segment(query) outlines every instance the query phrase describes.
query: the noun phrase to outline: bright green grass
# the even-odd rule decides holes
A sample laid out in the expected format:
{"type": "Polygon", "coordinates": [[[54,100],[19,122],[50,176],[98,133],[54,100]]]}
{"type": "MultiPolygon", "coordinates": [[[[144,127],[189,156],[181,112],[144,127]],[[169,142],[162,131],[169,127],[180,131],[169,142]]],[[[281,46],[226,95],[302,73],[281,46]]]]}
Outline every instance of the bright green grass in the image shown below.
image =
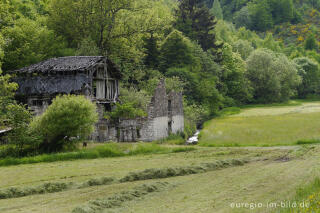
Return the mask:
{"type": "Polygon", "coordinates": [[[242,112],[237,115],[214,119],[206,123],[200,135],[200,145],[205,146],[263,146],[288,145],[320,143],[320,112],[316,112],[320,110],[320,104],[312,104],[308,104],[298,107],[281,107],[259,108],[252,108],[242,112]]]}
{"type": "Polygon", "coordinates": [[[89,149],[83,149],[78,151],[62,153],[46,154],[31,157],[15,158],[7,157],[9,158],[0,159],[0,166],[6,166],[24,164],[28,164],[46,162],[67,161],[81,159],[91,159],[113,157],[118,157],[134,155],[153,154],[157,154],[172,153],[192,151],[196,149],[192,147],[171,147],[148,143],[129,144],[113,143],[103,145],[99,146],[89,149]]]}
{"type": "Polygon", "coordinates": [[[320,180],[317,176],[311,183],[305,184],[297,188],[295,197],[291,200],[290,199],[290,203],[296,203],[297,205],[296,207],[292,206],[289,208],[281,208],[283,209],[278,208],[278,212],[283,213],[289,213],[296,212],[303,213],[316,212],[320,212],[320,180]]]}

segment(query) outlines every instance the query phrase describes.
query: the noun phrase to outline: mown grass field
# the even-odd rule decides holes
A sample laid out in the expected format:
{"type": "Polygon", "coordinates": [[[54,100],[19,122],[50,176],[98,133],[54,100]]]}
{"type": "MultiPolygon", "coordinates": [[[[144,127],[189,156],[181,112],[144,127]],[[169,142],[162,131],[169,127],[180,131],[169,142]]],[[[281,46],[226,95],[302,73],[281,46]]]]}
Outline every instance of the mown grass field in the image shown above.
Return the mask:
{"type": "Polygon", "coordinates": [[[320,119],[320,103],[313,102],[295,106],[269,107],[260,107],[244,109],[238,114],[212,120],[205,127],[203,131],[200,146],[193,146],[189,152],[186,146],[181,146],[146,144],[130,144],[89,146],[86,154],[98,149],[103,150],[112,145],[114,153],[121,153],[114,156],[99,156],[94,159],[61,159],[61,161],[32,163],[0,167],[0,213],[58,213],[129,212],[156,212],[184,212],[188,213],[201,212],[245,213],[250,212],[260,213],[279,212],[283,213],[296,212],[320,212],[320,145],[316,144],[296,145],[297,138],[291,137],[288,131],[294,130],[294,127],[304,129],[308,135],[296,130],[293,134],[302,140],[317,139],[317,119],[320,119]],[[224,141],[213,137],[209,130],[213,128],[214,132],[216,127],[227,129],[229,125],[233,125],[235,134],[231,137],[243,140],[239,147],[207,147],[211,144],[219,143],[224,146],[235,141],[224,141]],[[280,208],[280,202],[307,202],[313,204],[308,208],[280,208]],[[267,130],[259,136],[247,134],[243,129],[258,127],[267,130]],[[278,207],[267,207],[267,203],[277,203],[278,207]],[[205,137],[211,138],[207,145],[203,146],[205,137]],[[263,207],[252,206],[247,207],[243,204],[259,204],[263,207]],[[270,146],[282,144],[286,146],[270,146]],[[267,143],[269,147],[262,147],[267,143]],[[172,151],[179,147],[179,151],[172,151]]]}
{"type": "MultiPolygon", "coordinates": [[[[46,182],[79,183],[93,178],[106,177],[121,178],[132,172],[138,172],[150,168],[169,168],[194,166],[218,160],[237,159],[246,159],[247,163],[237,166],[236,165],[201,173],[128,182],[115,182],[107,185],[93,186],[68,190],[52,193],[32,195],[18,198],[0,199],[0,212],[42,212],[71,212],[75,208],[86,204],[91,200],[113,196],[123,191],[125,192],[143,184],[154,184],[158,182],[166,182],[170,186],[139,199],[121,202],[119,206],[105,209],[105,212],[247,212],[248,209],[232,209],[229,203],[238,202],[256,202],[279,201],[294,198],[297,187],[313,180],[320,172],[319,156],[320,146],[309,146],[250,148],[200,148],[193,152],[121,157],[111,158],[35,164],[4,167],[0,168],[0,189],[3,190],[9,187],[21,187],[36,186],[46,182]]],[[[253,212],[266,212],[268,211],[256,208],[253,212]]]]}
{"type": "Polygon", "coordinates": [[[311,103],[305,103],[295,106],[273,107],[262,107],[243,109],[239,114],[217,118],[206,123],[204,128],[201,133],[200,138],[200,145],[207,146],[264,146],[287,145],[294,145],[298,142],[320,142],[320,102],[313,102],[311,103]]]}

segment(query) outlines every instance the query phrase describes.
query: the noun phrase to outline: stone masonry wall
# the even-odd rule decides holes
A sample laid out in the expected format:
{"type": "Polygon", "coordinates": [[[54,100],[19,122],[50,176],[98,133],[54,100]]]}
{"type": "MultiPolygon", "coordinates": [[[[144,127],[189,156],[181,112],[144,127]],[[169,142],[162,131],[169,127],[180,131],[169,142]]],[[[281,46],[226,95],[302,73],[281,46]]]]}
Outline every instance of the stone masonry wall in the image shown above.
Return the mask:
{"type": "MultiPolygon", "coordinates": [[[[185,131],[184,130],[183,99],[181,93],[171,92],[167,95],[164,80],[162,80],[157,87],[148,108],[148,117],[144,118],[120,120],[118,124],[114,125],[107,123],[103,123],[103,119],[98,122],[97,127],[96,135],[100,141],[105,141],[109,140],[123,142],[146,141],[152,141],[165,138],[171,133],[177,133],[185,131]],[[104,129],[104,125],[108,125],[105,131],[104,129]]],[[[98,112],[101,110],[98,106],[98,112]]]]}

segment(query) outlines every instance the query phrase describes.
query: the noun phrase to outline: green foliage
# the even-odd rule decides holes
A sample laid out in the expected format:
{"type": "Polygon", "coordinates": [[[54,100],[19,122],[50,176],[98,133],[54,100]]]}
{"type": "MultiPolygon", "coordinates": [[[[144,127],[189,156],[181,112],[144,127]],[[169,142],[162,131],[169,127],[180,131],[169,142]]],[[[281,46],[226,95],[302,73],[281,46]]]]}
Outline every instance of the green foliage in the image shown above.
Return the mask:
{"type": "Polygon", "coordinates": [[[254,97],[256,101],[263,103],[269,103],[281,101],[286,101],[295,94],[295,89],[299,84],[301,80],[297,73],[297,70],[295,64],[287,59],[287,57],[283,55],[275,55],[272,51],[260,49],[255,51],[251,54],[247,60],[248,77],[251,82],[254,89],[254,97]]]}
{"type": "Polygon", "coordinates": [[[241,40],[236,41],[232,46],[233,46],[233,52],[236,52],[240,54],[243,60],[246,60],[254,49],[252,46],[252,45],[249,41],[240,39],[241,40]]]}
{"type": "Polygon", "coordinates": [[[161,46],[159,59],[160,69],[164,74],[169,67],[175,67],[180,68],[186,66],[192,66],[194,62],[194,59],[192,54],[191,43],[189,39],[182,35],[182,33],[176,30],[173,30],[167,37],[161,46]]]}
{"type": "Polygon", "coordinates": [[[166,78],[165,81],[166,89],[167,93],[170,93],[172,91],[180,93],[184,92],[183,91],[184,86],[185,88],[186,83],[179,79],[181,78],[174,76],[170,78],[166,78]]]}
{"type": "Polygon", "coordinates": [[[314,35],[315,34],[309,34],[309,35],[306,40],[305,43],[305,49],[308,50],[318,50],[318,44],[316,39],[314,35]]]}
{"type": "Polygon", "coordinates": [[[65,146],[74,143],[71,138],[77,138],[80,140],[82,140],[89,136],[94,130],[94,124],[98,121],[98,116],[96,110],[96,106],[89,100],[82,96],[68,95],[58,96],[52,101],[52,103],[45,112],[44,114],[39,117],[35,118],[31,125],[32,125],[33,130],[37,131],[42,137],[44,141],[41,145],[41,148],[46,152],[61,151],[65,146]]]}
{"type": "Polygon", "coordinates": [[[237,105],[239,105],[250,102],[252,98],[252,89],[249,81],[246,76],[247,76],[246,69],[246,65],[239,54],[232,51],[232,47],[225,43],[223,50],[223,56],[222,67],[224,71],[222,75],[222,82],[225,82],[222,90],[225,95],[226,96],[231,98],[235,101],[237,105]]]}
{"type": "Polygon", "coordinates": [[[186,141],[186,139],[189,137],[184,133],[179,133],[177,134],[171,134],[166,138],[155,141],[154,143],[159,144],[163,144],[180,145],[185,145],[186,141]]]}
{"type": "Polygon", "coordinates": [[[139,117],[146,117],[147,115],[147,113],[141,109],[135,107],[134,104],[135,103],[124,103],[122,104],[116,103],[115,109],[110,112],[109,111],[105,117],[105,118],[109,119],[110,118],[114,120],[121,118],[122,119],[133,119],[139,117]]]}
{"type": "MultiPolygon", "coordinates": [[[[145,116],[150,98],[160,79],[165,77],[167,91],[183,92],[188,103],[185,107],[196,111],[199,118],[186,114],[185,128],[188,136],[193,133],[197,125],[212,116],[217,115],[219,110],[225,107],[245,104],[251,102],[268,102],[285,101],[295,94],[295,89],[299,83],[293,63],[280,53],[286,54],[290,59],[307,57],[320,63],[317,30],[319,19],[319,1],[275,0],[183,0],[179,1],[121,0],[10,0],[1,0],[0,5],[0,60],[5,71],[11,70],[38,62],[48,58],[69,55],[105,55],[114,61],[120,68],[123,75],[122,84],[125,89],[121,93],[121,103],[106,117],[115,119],[120,117],[129,118],[145,116]],[[254,49],[264,48],[272,50],[257,59],[254,49]],[[260,31],[256,33],[247,29],[260,31]]],[[[19,106],[13,101],[13,95],[17,85],[9,83],[9,76],[1,75],[0,80],[1,99],[0,104],[0,126],[4,126],[8,119],[7,107],[12,105],[11,110],[16,112],[17,117],[27,118],[27,112],[23,110],[24,106],[19,106]]],[[[310,66],[298,64],[299,73],[303,83],[298,88],[298,96],[303,97],[318,94],[317,79],[308,69],[315,69],[309,62],[310,66]]],[[[24,147],[31,148],[31,143],[36,146],[38,137],[28,128],[27,122],[22,121],[26,135],[20,135],[21,141],[17,140],[13,146],[24,143],[24,147]]],[[[11,126],[19,126],[18,123],[11,126]]]]}
{"type": "Polygon", "coordinates": [[[205,51],[211,48],[216,48],[220,46],[216,44],[215,34],[212,32],[215,27],[216,23],[215,17],[211,14],[209,10],[202,2],[202,0],[181,0],[178,7],[176,11],[176,15],[177,19],[175,25],[176,29],[184,33],[186,36],[195,41],[198,41],[201,46],[205,51]]]}
{"type": "Polygon", "coordinates": [[[5,43],[2,35],[0,31],[0,76],[2,73],[2,69],[1,68],[4,55],[4,49],[3,51],[4,46],[4,42],[5,43]]]}
{"type": "Polygon", "coordinates": [[[319,94],[319,89],[320,89],[319,85],[320,81],[320,74],[319,65],[314,61],[308,58],[304,57],[300,58],[297,58],[293,61],[297,64],[298,68],[298,73],[301,77],[303,82],[299,85],[298,90],[298,96],[301,98],[306,98],[308,94],[309,95],[314,94],[319,94]]]}
{"type": "Polygon", "coordinates": [[[162,1],[135,0],[131,1],[123,0],[83,0],[79,1],[75,0],[54,0],[49,2],[49,10],[48,25],[58,34],[63,36],[67,40],[69,47],[76,48],[82,40],[90,37],[99,49],[99,55],[106,55],[113,59],[117,64],[121,64],[123,68],[122,71],[127,78],[131,77],[132,71],[138,69],[145,56],[144,42],[142,38],[148,37],[151,33],[162,38],[164,31],[170,28],[173,17],[170,7],[162,1]]]}
{"type": "Polygon", "coordinates": [[[8,106],[14,103],[13,96],[14,98],[14,94],[18,86],[16,83],[13,83],[9,82],[10,78],[10,76],[8,75],[2,75],[1,70],[0,72],[0,126],[4,126],[6,121],[9,119],[8,114],[8,106]]]}
{"type": "Polygon", "coordinates": [[[105,118],[107,119],[111,119],[116,120],[120,118],[125,119],[133,119],[139,117],[146,117],[148,108],[151,98],[151,94],[149,94],[144,90],[138,90],[132,87],[128,89],[122,87],[121,90],[120,94],[121,94],[119,98],[120,98],[121,103],[117,103],[112,111],[105,114],[105,118]]]}
{"type": "Polygon", "coordinates": [[[149,67],[157,67],[159,64],[159,56],[160,52],[158,48],[157,39],[152,33],[149,38],[144,38],[144,42],[145,42],[144,46],[146,50],[145,51],[146,57],[145,55],[144,63],[149,67]]]}
{"type": "Polygon", "coordinates": [[[95,42],[90,38],[84,38],[80,43],[75,53],[76,55],[83,56],[95,56],[99,55],[99,51],[98,47],[97,47],[95,42]]]}
{"type": "Polygon", "coordinates": [[[5,53],[3,68],[5,70],[12,70],[41,61],[48,58],[56,56],[61,56],[65,55],[66,51],[66,46],[61,37],[56,37],[53,31],[48,29],[47,27],[43,25],[41,20],[36,21],[24,18],[21,18],[16,21],[13,27],[4,28],[3,32],[8,40],[8,42],[4,49],[5,53]]]}
{"type": "Polygon", "coordinates": [[[234,20],[235,25],[237,28],[241,27],[250,28],[252,24],[251,16],[250,15],[249,9],[246,5],[245,7],[241,8],[241,10],[237,11],[234,15],[233,22],[234,20]]]}
{"type": "Polygon", "coordinates": [[[227,107],[229,108],[225,108],[220,111],[219,112],[219,116],[226,116],[238,114],[242,111],[241,110],[239,107],[227,107]]]}
{"type": "Polygon", "coordinates": [[[249,4],[249,8],[252,22],[252,29],[262,31],[264,31],[273,27],[273,21],[270,7],[267,0],[262,0],[260,1],[255,1],[255,3],[249,4]]]}
{"type": "MultiPolygon", "coordinates": [[[[190,105],[184,104],[184,115],[187,121],[191,122],[192,124],[196,126],[201,124],[209,118],[210,114],[210,113],[209,109],[203,106],[194,104],[188,104],[190,105]]],[[[191,136],[193,133],[192,131],[192,133],[191,136]]],[[[189,133],[188,135],[190,135],[189,133]]]]}
{"type": "Polygon", "coordinates": [[[8,141],[11,146],[15,148],[14,156],[20,157],[26,154],[26,150],[31,154],[30,152],[34,152],[37,153],[36,149],[38,148],[40,143],[41,143],[41,139],[36,132],[30,130],[29,125],[32,118],[30,113],[24,106],[13,103],[7,106],[8,114],[8,120],[7,125],[12,128],[8,135],[8,141]]]}
{"type": "Polygon", "coordinates": [[[210,10],[213,15],[218,19],[223,19],[223,13],[219,0],[214,0],[214,2],[212,8],[210,10]]]}
{"type": "Polygon", "coordinates": [[[293,1],[291,0],[271,0],[269,4],[271,5],[274,23],[277,24],[284,22],[290,22],[294,17],[294,8],[293,1]]]}
{"type": "Polygon", "coordinates": [[[137,108],[141,109],[146,112],[147,112],[147,108],[149,104],[151,99],[151,95],[146,92],[147,91],[141,90],[138,91],[138,90],[132,87],[128,89],[126,88],[121,87],[120,90],[120,97],[119,97],[122,103],[132,103],[135,108],[137,108]]]}
{"type": "MultiPolygon", "coordinates": [[[[0,70],[0,128],[11,129],[11,130],[8,136],[8,141],[11,147],[7,147],[14,156],[21,156],[25,152],[26,146],[33,150],[37,147],[39,143],[39,139],[36,134],[31,131],[28,126],[31,120],[31,115],[29,111],[23,105],[17,104],[14,98],[14,94],[17,88],[17,84],[10,82],[10,75],[2,75],[0,70]]],[[[9,152],[6,149],[5,152],[9,152]]]]}
{"type": "Polygon", "coordinates": [[[173,35],[170,34],[166,40],[168,44],[164,43],[165,47],[170,46],[170,51],[166,51],[166,47],[161,53],[161,60],[164,59],[162,63],[168,67],[165,73],[166,77],[178,77],[184,84],[184,93],[190,102],[196,102],[208,105],[212,115],[216,112],[221,102],[221,96],[216,86],[218,80],[217,77],[220,71],[220,67],[214,62],[214,56],[210,53],[204,51],[199,45],[192,43],[187,39],[184,38],[177,30],[173,35]],[[181,55],[175,55],[181,52],[181,55]]]}
{"type": "Polygon", "coordinates": [[[3,0],[1,1],[0,2],[0,31],[5,27],[6,27],[12,24],[14,16],[14,14],[12,13],[10,13],[12,9],[12,7],[9,3],[8,1],[3,0]]]}

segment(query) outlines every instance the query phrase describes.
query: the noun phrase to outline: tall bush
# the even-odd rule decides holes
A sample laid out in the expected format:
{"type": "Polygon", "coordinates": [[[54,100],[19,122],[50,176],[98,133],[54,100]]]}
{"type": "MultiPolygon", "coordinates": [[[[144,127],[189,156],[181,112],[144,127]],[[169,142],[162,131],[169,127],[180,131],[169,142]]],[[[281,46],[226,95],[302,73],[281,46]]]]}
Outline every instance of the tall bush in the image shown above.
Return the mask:
{"type": "Polygon", "coordinates": [[[302,83],[301,84],[298,88],[298,94],[300,98],[304,98],[309,94],[315,94],[320,92],[320,71],[318,63],[306,57],[300,57],[293,60],[297,64],[298,68],[298,72],[302,79],[302,83]]]}
{"type": "Polygon", "coordinates": [[[282,101],[286,101],[295,94],[297,86],[301,83],[301,79],[298,75],[296,65],[291,61],[284,55],[280,54],[278,55],[271,51],[266,49],[258,49],[251,54],[247,60],[248,77],[251,82],[254,89],[254,97],[257,102],[265,103],[269,103],[282,101]]]}
{"type": "Polygon", "coordinates": [[[52,103],[48,108],[43,115],[34,119],[32,123],[32,128],[41,134],[43,138],[43,142],[41,145],[41,150],[48,152],[60,151],[66,146],[72,145],[76,141],[82,140],[89,136],[94,130],[94,125],[98,119],[98,115],[96,111],[96,106],[89,100],[82,96],[68,95],[58,96],[54,99],[52,103]],[[76,138],[78,140],[71,140],[76,138]]]}

